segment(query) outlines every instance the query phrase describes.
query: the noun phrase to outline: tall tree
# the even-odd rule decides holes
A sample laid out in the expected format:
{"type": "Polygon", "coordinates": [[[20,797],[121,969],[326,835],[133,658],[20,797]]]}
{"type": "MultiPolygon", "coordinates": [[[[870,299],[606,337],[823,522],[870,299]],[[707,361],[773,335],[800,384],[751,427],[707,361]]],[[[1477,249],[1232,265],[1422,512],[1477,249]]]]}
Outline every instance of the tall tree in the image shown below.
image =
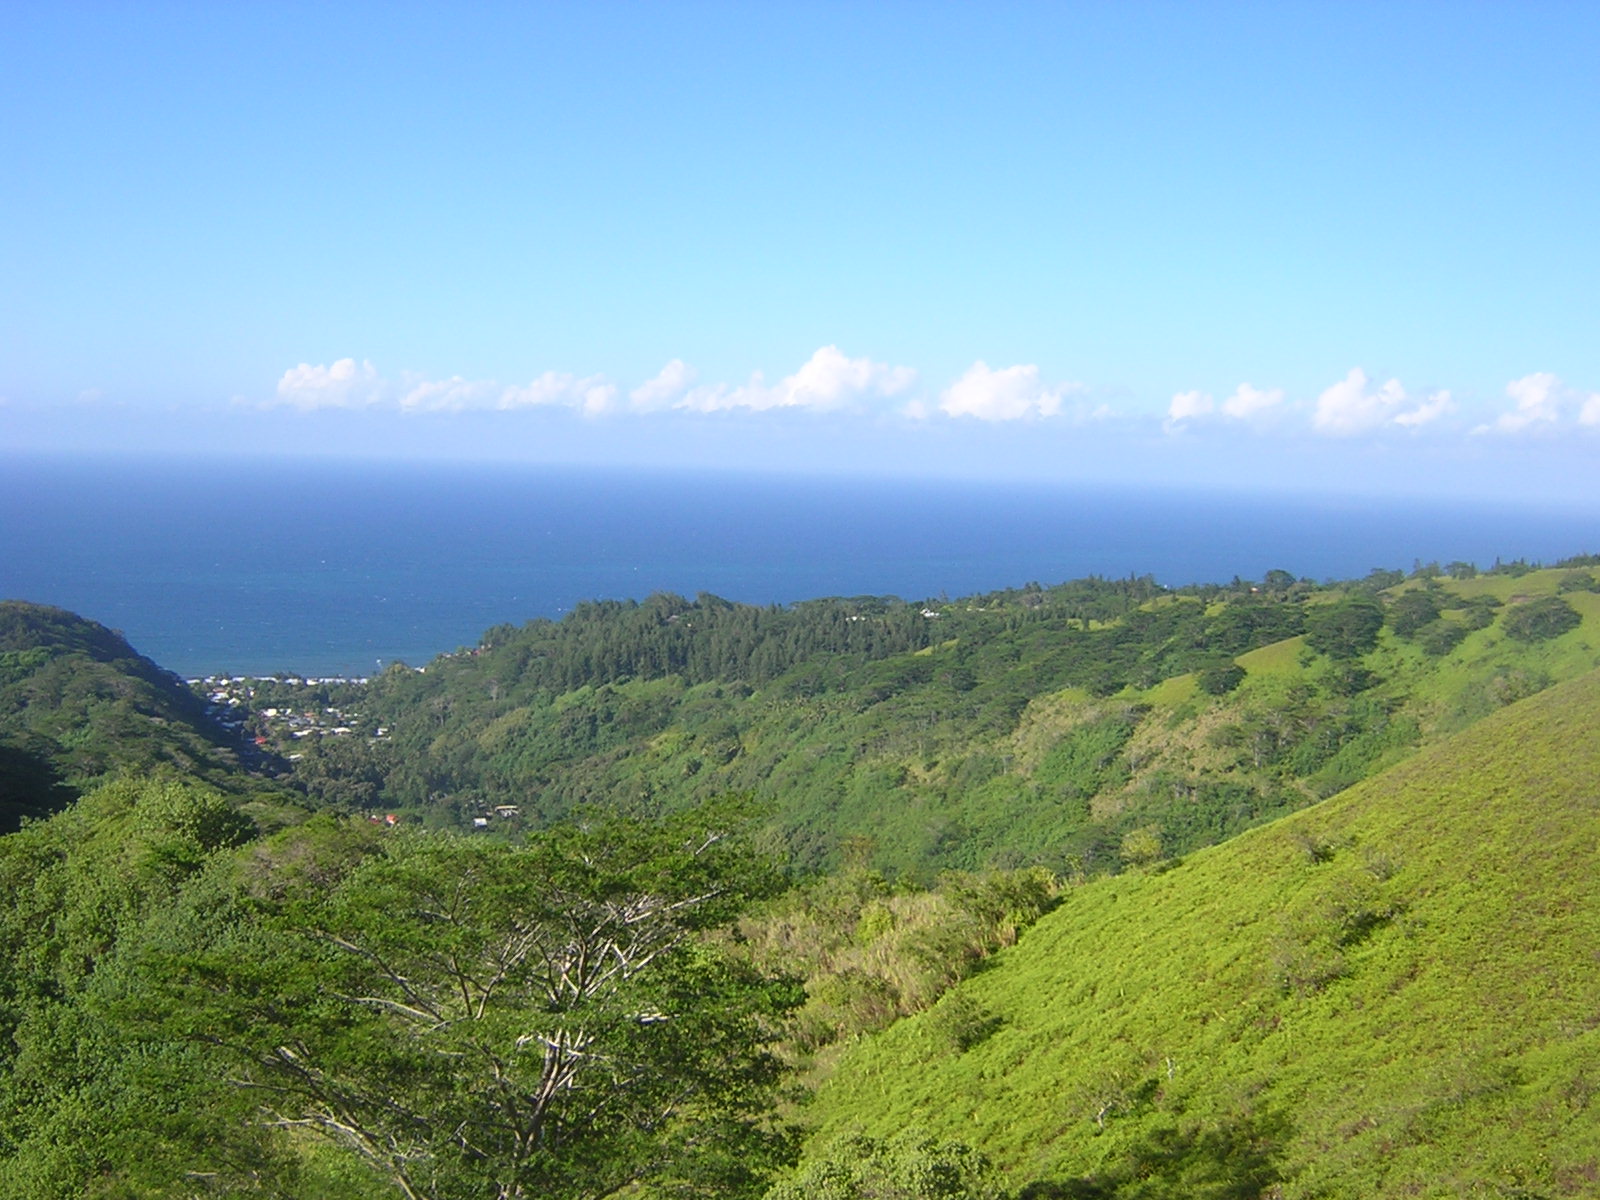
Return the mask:
{"type": "Polygon", "coordinates": [[[607,1196],[645,1178],[665,1192],[732,1196],[755,1188],[788,1143],[767,1117],[779,1064],[766,1050],[775,1022],[801,999],[794,984],[763,977],[719,950],[707,932],[726,922],[767,881],[763,864],[734,837],[725,813],[700,810],[664,824],[552,832],[521,846],[447,836],[395,836],[326,893],[286,901],[276,916],[162,968],[175,976],[168,1027],[212,1045],[233,1062],[239,1082],[259,1095],[264,1122],[316,1134],[354,1154],[407,1200],[607,1196]]]}

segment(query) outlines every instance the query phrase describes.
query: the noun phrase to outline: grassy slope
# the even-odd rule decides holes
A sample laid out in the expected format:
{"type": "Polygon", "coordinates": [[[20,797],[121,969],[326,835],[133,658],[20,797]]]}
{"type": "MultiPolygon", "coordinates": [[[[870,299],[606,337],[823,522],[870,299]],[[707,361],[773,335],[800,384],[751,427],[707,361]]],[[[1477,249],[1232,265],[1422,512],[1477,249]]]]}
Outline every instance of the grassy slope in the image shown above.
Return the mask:
{"type": "Polygon", "coordinates": [[[1593,1195],[1600,1186],[1600,754],[1600,672],[1531,697],[1323,804],[1193,856],[1164,873],[1099,881],[1079,889],[1020,944],[929,1012],[860,1044],[817,1100],[815,1146],[853,1127],[883,1134],[912,1123],[977,1145],[1000,1161],[1013,1185],[1040,1184],[1039,1196],[1593,1195]],[[951,1029],[981,1030],[996,1018],[992,1034],[962,1053],[951,1029]]]}

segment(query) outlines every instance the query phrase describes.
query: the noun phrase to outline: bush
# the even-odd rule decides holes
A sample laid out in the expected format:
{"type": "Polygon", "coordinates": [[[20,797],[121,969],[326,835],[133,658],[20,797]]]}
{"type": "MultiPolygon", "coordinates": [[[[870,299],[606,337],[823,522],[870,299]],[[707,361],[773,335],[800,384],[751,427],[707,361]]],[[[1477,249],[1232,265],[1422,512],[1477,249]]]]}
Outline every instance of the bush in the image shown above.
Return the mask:
{"type": "Polygon", "coordinates": [[[1564,573],[1558,580],[1558,591],[1562,593],[1574,591],[1582,591],[1593,592],[1600,591],[1600,583],[1590,571],[1575,570],[1564,573]]]}
{"type": "Polygon", "coordinates": [[[1397,598],[1390,607],[1387,617],[1390,626],[1399,637],[1412,638],[1440,616],[1439,599],[1429,591],[1417,590],[1407,592],[1397,598]]]}
{"type": "Polygon", "coordinates": [[[1512,609],[1501,618],[1501,625],[1507,636],[1525,642],[1547,640],[1561,635],[1577,627],[1582,619],[1567,601],[1554,595],[1531,600],[1512,609]]]}
{"type": "Polygon", "coordinates": [[[1441,657],[1451,652],[1466,636],[1465,628],[1454,622],[1442,619],[1430,623],[1418,632],[1416,640],[1424,652],[1432,656],[1441,657]]]}
{"type": "Polygon", "coordinates": [[[1464,624],[1468,632],[1486,628],[1494,621],[1496,609],[1502,606],[1502,602],[1496,597],[1486,595],[1473,598],[1462,606],[1464,624]]]}
{"type": "Polygon", "coordinates": [[[948,993],[930,1010],[926,1019],[935,1037],[956,1053],[963,1053],[989,1038],[1004,1023],[1002,1019],[980,1005],[962,991],[948,993]]]}
{"type": "Polygon", "coordinates": [[[1338,661],[1357,658],[1374,648],[1384,621],[1384,611],[1380,603],[1372,596],[1356,595],[1313,611],[1307,615],[1306,644],[1312,649],[1338,661]]]}
{"type": "Polygon", "coordinates": [[[1197,682],[1201,690],[1212,695],[1223,695],[1236,689],[1246,676],[1246,671],[1236,664],[1209,667],[1199,673],[1197,682]]]}
{"type": "Polygon", "coordinates": [[[912,1130],[887,1141],[861,1134],[848,1134],[789,1180],[776,1185],[767,1193],[767,1200],[1000,1200],[1004,1193],[992,1164],[979,1152],[960,1142],[939,1142],[912,1130]]]}

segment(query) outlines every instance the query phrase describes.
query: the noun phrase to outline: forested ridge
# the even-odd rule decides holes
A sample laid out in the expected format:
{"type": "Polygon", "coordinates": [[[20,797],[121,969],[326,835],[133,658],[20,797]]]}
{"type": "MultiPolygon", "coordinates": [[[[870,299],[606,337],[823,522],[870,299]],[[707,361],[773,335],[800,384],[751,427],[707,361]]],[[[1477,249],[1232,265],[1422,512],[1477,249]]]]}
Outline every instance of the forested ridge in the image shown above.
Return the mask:
{"type": "Polygon", "coordinates": [[[506,805],[534,827],[591,805],[642,813],[670,810],[730,792],[754,795],[771,809],[773,828],[799,863],[838,866],[847,842],[869,840],[873,866],[928,878],[939,870],[1044,865],[1059,872],[1115,869],[1128,836],[1145,833],[1180,853],[1318,800],[1511,700],[1596,664],[1587,640],[1529,619],[1551,605],[1574,621],[1594,607],[1593,570],[1576,560],[1552,569],[1382,571],[1349,584],[1317,585],[1280,572],[1223,586],[1166,590],[1147,578],[1089,579],[952,600],[840,599],[774,609],[670,596],[585,606],[564,620],[491,630],[480,643],[415,670],[396,665],[348,701],[382,737],[280,741],[280,751],[297,754],[292,777],[319,805],[397,812],[428,823],[465,827],[506,805]]]}
{"type": "Polygon", "coordinates": [[[246,680],[229,726],[113,632],[60,611],[9,603],[0,610],[0,741],[25,768],[0,777],[23,827],[0,840],[0,1194],[22,1197],[531,1197],[535,1196],[1118,1197],[1485,1194],[1581,1195],[1600,1169],[1592,1137],[1594,973],[1568,960],[1600,927],[1591,796],[1600,563],[1585,557],[1549,567],[1419,568],[1320,586],[1288,575],[1175,591],[1138,576],[915,602],[868,596],[758,609],[705,596],[587,604],[564,620],[490,629],[478,645],[353,686],[246,680]],[[1294,1045],[1371,1084],[1363,1106],[1299,1068],[1294,1045]],[[1354,1058],[1343,1049],[1379,1028],[1400,1057],[1354,1058]],[[1507,1122],[1499,1156],[1467,1153],[1495,1121],[1507,1122]],[[1479,1009],[1494,1013],[1438,1043],[1427,1034],[1479,1009]],[[1071,1062],[1046,1048],[1075,1038],[1071,1062]]]}
{"type": "Polygon", "coordinates": [[[118,632],[61,609],[15,601],[0,601],[0,831],[14,829],[23,818],[44,816],[67,803],[88,784],[114,771],[168,769],[211,782],[231,792],[269,797],[287,790],[242,771],[238,740],[214,720],[203,702],[176,676],[137,652],[118,632]]]}

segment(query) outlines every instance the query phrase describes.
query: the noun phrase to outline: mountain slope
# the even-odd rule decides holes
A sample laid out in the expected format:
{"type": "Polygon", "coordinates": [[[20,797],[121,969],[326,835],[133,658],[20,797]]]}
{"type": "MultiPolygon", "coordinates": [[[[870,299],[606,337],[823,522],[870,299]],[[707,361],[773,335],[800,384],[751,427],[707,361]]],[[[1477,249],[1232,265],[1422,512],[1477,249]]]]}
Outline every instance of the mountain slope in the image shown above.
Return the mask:
{"type": "Polygon", "coordinates": [[[1327,802],[1156,872],[1084,885],[1014,948],[931,1010],[859,1045],[816,1100],[814,1151],[851,1129],[885,1135],[909,1124],[979,1146],[1034,1196],[1240,1197],[1245,1196],[1594,1195],[1600,1178],[1600,672],[1528,698],[1327,802]]]}
{"type": "Polygon", "coordinates": [[[535,825],[593,806],[665,812],[735,791],[767,803],[784,844],[804,867],[830,867],[865,848],[874,868],[925,880],[944,867],[969,870],[1038,864],[1068,875],[1117,869],[1129,835],[1182,854],[1327,797],[1521,697],[1600,666],[1600,596],[1592,570],[1567,567],[1446,580],[1423,575],[1318,587],[1307,581],[1167,591],[1148,581],[1096,580],[915,605],[880,598],[819,600],[784,611],[662,596],[637,604],[588,605],[565,621],[491,630],[480,646],[435,660],[422,673],[395,667],[350,702],[387,739],[301,746],[280,730],[279,751],[298,756],[297,779],[328,804],[362,789],[410,817],[466,826],[504,804],[535,825]],[[1529,631],[1523,618],[1552,605],[1559,620],[1529,631]]]}
{"type": "Polygon", "coordinates": [[[123,768],[146,770],[160,766],[218,781],[235,773],[238,765],[223,733],[207,715],[204,705],[178,678],[137,653],[120,635],[97,623],[56,608],[15,601],[0,601],[0,832],[15,828],[21,818],[41,816],[62,806],[84,782],[123,768]]]}

